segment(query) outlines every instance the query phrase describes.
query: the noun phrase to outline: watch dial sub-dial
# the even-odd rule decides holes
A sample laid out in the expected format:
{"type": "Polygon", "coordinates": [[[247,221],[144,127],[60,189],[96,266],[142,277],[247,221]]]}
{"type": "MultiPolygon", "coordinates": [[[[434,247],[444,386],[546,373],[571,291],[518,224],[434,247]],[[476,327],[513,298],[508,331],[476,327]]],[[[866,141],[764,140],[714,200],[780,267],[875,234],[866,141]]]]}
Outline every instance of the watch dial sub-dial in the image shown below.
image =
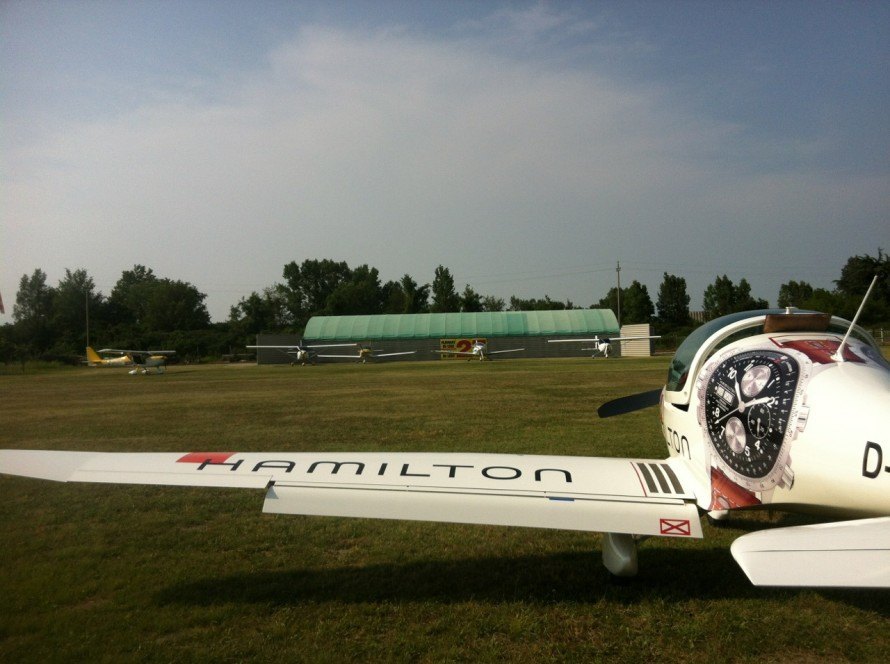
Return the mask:
{"type": "Polygon", "coordinates": [[[781,450],[799,378],[799,367],[797,361],[786,353],[768,350],[755,350],[738,353],[719,363],[707,381],[704,397],[704,419],[708,435],[716,452],[731,469],[743,476],[754,479],[765,477],[775,466],[781,450]]]}
{"type": "Polygon", "coordinates": [[[769,433],[770,428],[771,412],[769,407],[765,404],[758,404],[747,410],[747,429],[756,439],[761,440],[769,433]]]}
{"type": "Polygon", "coordinates": [[[758,364],[753,366],[743,374],[740,382],[741,394],[746,397],[754,397],[760,393],[770,380],[771,374],[769,367],[762,364],[758,364]]]}
{"type": "Polygon", "coordinates": [[[743,453],[747,442],[747,436],[744,424],[737,417],[733,417],[727,421],[724,433],[727,444],[732,451],[737,454],[743,453]]]}

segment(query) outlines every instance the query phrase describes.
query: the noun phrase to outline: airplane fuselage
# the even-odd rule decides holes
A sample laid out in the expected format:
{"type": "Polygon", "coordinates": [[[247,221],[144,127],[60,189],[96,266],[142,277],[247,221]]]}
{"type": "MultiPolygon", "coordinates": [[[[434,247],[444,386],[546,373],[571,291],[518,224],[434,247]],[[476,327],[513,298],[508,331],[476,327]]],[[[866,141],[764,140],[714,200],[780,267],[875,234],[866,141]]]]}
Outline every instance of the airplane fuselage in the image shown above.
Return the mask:
{"type": "Polygon", "coordinates": [[[747,337],[705,355],[689,371],[698,379],[675,390],[664,389],[661,410],[663,432],[670,455],[682,459],[697,484],[711,488],[699,494],[699,506],[717,515],[729,509],[766,507],[838,515],[850,518],[890,514],[890,369],[875,347],[861,340],[850,340],[841,362],[835,356],[843,335],[828,333],[768,333],[747,337]]]}
{"type": "Polygon", "coordinates": [[[130,358],[129,365],[136,364],[135,368],[130,371],[131,374],[135,374],[140,372],[144,374],[148,374],[150,369],[154,368],[159,373],[163,373],[166,368],[167,358],[162,355],[154,355],[145,357],[144,361],[138,363],[135,358],[130,358]]]}
{"type": "Polygon", "coordinates": [[[467,359],[477,359],[481,361],[485,359],[485,352],[487,345],[484,343],[478,342],[474,342],[471,352],[473,357],[467,359]]]}

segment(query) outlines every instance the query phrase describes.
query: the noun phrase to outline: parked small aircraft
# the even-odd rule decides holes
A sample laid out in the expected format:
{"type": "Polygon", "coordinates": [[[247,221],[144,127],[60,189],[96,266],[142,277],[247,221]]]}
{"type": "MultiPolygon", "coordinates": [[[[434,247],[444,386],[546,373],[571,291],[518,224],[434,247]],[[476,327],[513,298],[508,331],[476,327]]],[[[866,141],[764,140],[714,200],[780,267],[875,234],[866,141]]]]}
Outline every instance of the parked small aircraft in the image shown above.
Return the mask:
{"type": "Polygon", "coordinates": [[[380,359],[415,354],[417,351],[408,351],[384,353],[374,349],[367,345],[360,343],[343,344],[343,345],[357,347],[358,351],[358,355],[342,355],[336,354],[332,355],[322,354],[318,354],[316,357],[330,359],[347,359],[354,360],[361,363],[366,363],[371,360],[380,359]]]}
{"type": "Polygon", "coordinates": [[[548,340],[548,343],[567,343],[571,342],[590,343],[594,344],[594,348],[582,348],[581,351],[593,351],[592,357],[596,357],[598,353],[603,355],[603,357],[608,358],[612,342],[628,341],[660,338],[660,336],[607,337],[600,338],[597,334],[594,338],[588,339],[558,339],[548,340]]]}
{"type": "Polygon", "coordinates": [[[669,454],[667,460],[445,452],[297,453],[278,452],[104,453],[0,449],[0,473],[62,481],[255,488],[265,490],[264,512],[276,513],[405,519],[549,528],[602,532],[603,563],[614,575],[631,576],[637,571],[636,543],[640,537],[702,538],[701,514],[723,519],[731,512],[764,508],[822,516],[828,523],[767,529],[742,535],[731,546],[732,554],[754,585],[890,587],[890,366],[869,334],[853,323],[825,314],[792,310],[758,310],[728,315],[700,326],[680,345],[670,365],[665,388],[606,403],[598,411],[602,418],[660,402],[662,428],[669,454]]]}
{"type": "Polygon", "coordinates": [[[468,361],[475,359],[482,361],[487,359],[491,359],[491,355],[520,352],[525,350],[525,348],[520,348],[492,351],[488,350],[488,340],[474,339],[473,344],[471,349],[467,351],[446,349],[433,350],[432,352],[438,354],[453,355],[461,357],[466,357],[468,361]]]}
{"type": "Polygon", "coordinates": [[[339,344],[299,345],[252,345],[246,346],[246,348],[257,349],[273,349],[278,350],[289,356],[292,360],[291,364],[300,363],[303,367],[308,363],[314,364],[314,360],[318,355],[315,349],[322,348],[345,347],[355,347],[354,343],[343,343],[339,344]]]}
{"type": "Polygon", "coordinates": [[[91,347],[86,348],[89,366],[131,366],[135,367],[129,372],[132,376],[138,373],[148,374],[150,368],[155,368],[157,373],[162,373],[166,370],[167,357],[175,354],[176,350],[151,350],[147,351],[112,349],[102,349],[97,352],[91,347]],[[101,354],[114,354],[118,357],[104,358],[101,354]]]}

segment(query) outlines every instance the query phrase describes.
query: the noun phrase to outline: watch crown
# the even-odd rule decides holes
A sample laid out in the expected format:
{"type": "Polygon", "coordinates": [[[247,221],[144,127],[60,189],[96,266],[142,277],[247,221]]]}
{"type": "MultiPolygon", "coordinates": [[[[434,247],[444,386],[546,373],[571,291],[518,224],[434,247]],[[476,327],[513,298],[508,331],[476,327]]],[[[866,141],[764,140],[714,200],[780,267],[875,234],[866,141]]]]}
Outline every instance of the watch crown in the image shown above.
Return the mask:
{"type": "Polygon", "coordinates": [[[791,460],[789,458],[783,470],[782,476],[777,486],[783,487],[787,489],[791,489],[793,485],[794,481],[794,475],[793,471],[790,467],[791,460]]]}
{"type": "Polygon", "coordinates": [[[803,432],[806,426],[808,419],[810,411],[809,407],[805,405],[801,405],[798,412],[796,428],[797,432],[803,432]]]}

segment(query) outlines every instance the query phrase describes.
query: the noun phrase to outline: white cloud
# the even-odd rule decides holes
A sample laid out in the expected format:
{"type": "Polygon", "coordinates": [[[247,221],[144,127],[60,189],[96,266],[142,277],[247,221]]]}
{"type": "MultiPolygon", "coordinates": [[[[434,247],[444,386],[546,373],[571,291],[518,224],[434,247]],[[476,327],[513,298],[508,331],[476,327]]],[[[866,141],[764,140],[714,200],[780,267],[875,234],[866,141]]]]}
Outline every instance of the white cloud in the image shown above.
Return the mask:
{"type": "MultiPolygon", "coordinates": [[[[720,238],[739,246],[756,245],[749,233],[768,231],[767,213],[811,223],[826,219],[823,179],[806,175],[755,177],[731,162],[741,128],[702,117],[662,86],[628,85],[591,69],[570,68],[509,56],[478,33],[473,39],[428,39],[403,31],[350,32],[329,28],[307,28],[269,54],[268,67],[233,81],[210,96],[218,102],[198,104],[193,98],[169,99],[108,120],[61,125],[41,143],[12,153],[3,186],[5,235],[20,251],[4,279],[41,267],[50,271],[82,266],[111,280],[136,262],[151,266],[162,276],[187,279],[209,294],[214,317],[221,318],[239,297],[277,281],[284,262],[329,256],[379,267],[387,280],[407,272],[423,283],[442,262],[460,276],[538,270],[551,266],[611,263],[617,257],[672,262],[691,246],[718,256],[720,238]],[[675,232],[698,234],[684,241],[675,232]]],[[[513,22],[514,34],[528,37],[561,27],[562,17],[536,6],[513,22]]],[[[572,278],[554,288],[534,282],[512,292],[570,298],[585,306],[603,293],[559,292],[572,278]]],[[[856,183],[847,190],[872,199],[886,182],[856,183]]],[[[511,294],[508,283],[497,294],[511,294]]]]}

